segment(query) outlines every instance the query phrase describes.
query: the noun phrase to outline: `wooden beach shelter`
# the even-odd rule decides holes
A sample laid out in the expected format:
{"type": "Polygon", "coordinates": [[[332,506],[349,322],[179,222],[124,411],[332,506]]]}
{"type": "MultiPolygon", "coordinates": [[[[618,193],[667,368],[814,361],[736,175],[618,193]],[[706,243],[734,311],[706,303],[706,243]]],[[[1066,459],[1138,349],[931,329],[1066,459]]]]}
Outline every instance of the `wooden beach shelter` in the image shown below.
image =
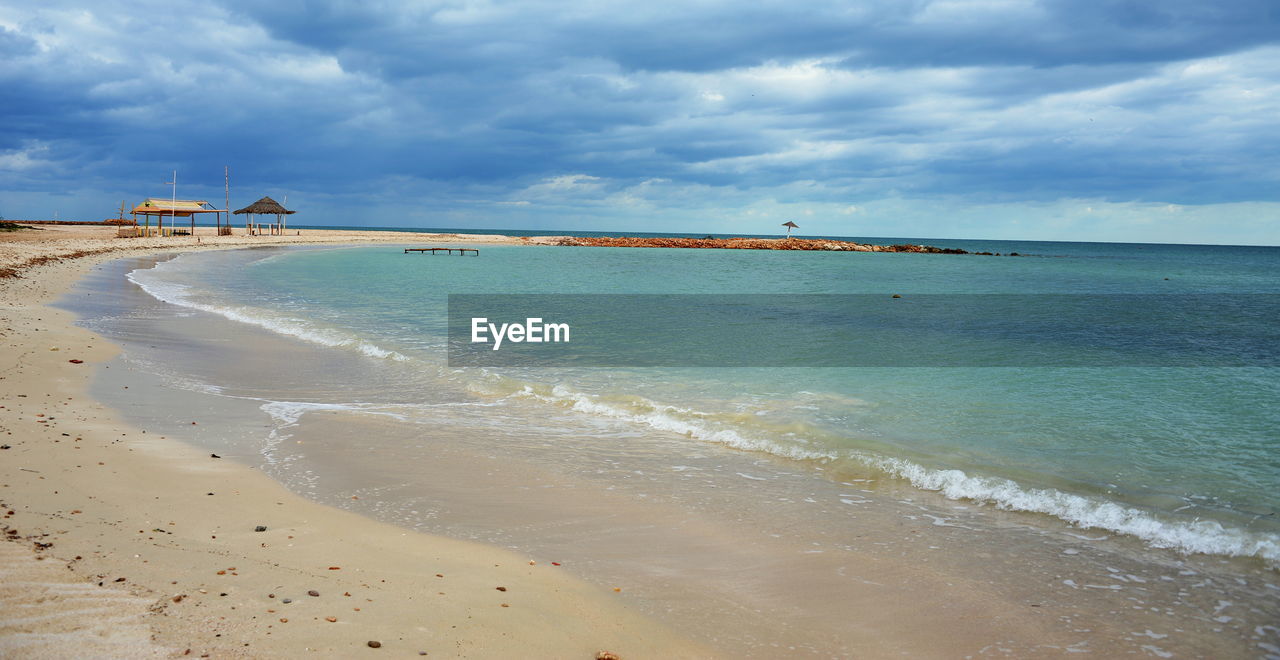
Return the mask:
{"type": "Polygon", "coordinates": [[[274,235],[283,235],[285,228],[284,215],[295,214],[295,211],[287,210],[279,203],[267,196],[242,209],[236,210],[234,214],[246,214],[250,216],[246,224],[246,230],[251,235],[255,235],[261,231],[261,225],[254,222],[254,216],[261,215],[276,215],[277,219],[276,223],[268,225],[268,231],[274,235]]]}
{"type": "MultiPolygon", "coordinates": [[[[227,211],[214,208],[207,202],[202,200],[185,200],[148,198],[131,210],[135,226],[139,215],[144,217],[146,224],[145,228],[138,228],[137,236],[150,236],[154,235],[165,236],[173,235],[176,218],[189,218],[191,223],[190,233],[194,236],[195,218],[197,214],[210,213],[221,214],[227,211]],[[157,220],[156,234],[152,233],[150,220],[154,216],[157,220]],[[165,217],[170,217],[170,226],[166,229],[163,221],[165,217]]],[[[217,219],[220,227],[222,218],[218,214],[217,219]]]]}
{"type": "Polygon", "coordinates": [[[790,235],[791,229],[800,227],[792,221],[787,221],[781,225],[787,227],[787,236],[789,239],[790,235]]]}

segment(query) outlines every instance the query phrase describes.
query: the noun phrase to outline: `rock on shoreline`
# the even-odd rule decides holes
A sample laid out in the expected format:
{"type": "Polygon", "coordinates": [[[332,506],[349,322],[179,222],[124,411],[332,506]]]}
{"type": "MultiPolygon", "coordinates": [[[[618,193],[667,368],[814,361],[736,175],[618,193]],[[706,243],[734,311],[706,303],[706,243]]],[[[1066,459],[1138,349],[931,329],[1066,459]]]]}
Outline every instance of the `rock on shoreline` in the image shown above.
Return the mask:
{"type": "Polygon", "coordinates": [[[876,245],[834,240],[793,238],[785,239],[735,238],[716,239],[712,238],[692,238],[658,237],[651,238],[635,237],[563,237],[554,244],[565,246],[700,248],[733,249],[837,251],[930,253],[935,254],[971,254],[965,250],[954,248],[940,248],[932,246],[907,244],[887,245],[876,245]]]}

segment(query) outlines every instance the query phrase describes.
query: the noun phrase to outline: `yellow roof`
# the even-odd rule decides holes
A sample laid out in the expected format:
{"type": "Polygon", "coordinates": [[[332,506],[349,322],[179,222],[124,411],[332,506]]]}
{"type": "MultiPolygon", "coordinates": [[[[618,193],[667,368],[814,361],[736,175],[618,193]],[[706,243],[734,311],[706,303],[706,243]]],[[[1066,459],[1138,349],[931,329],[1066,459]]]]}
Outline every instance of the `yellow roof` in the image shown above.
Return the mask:
{"type": "Polygon", "coordinates": [[[193,213],[212,212],[217,210],[204,208],[209,202],[201,200],[177,200],[149,198],[132,210],[136,213],[149,214],[161,214],[188,215],[193,213]]]}

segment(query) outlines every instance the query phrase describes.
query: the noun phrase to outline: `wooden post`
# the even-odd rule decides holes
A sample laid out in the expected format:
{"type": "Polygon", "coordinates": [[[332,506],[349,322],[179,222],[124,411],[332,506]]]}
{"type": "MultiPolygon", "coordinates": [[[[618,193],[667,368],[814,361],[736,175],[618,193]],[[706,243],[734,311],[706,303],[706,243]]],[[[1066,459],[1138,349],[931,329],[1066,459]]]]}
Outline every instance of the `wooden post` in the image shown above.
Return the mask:
{"type": "Polygon", "coordinates": [[[171,205],[171,220],[170,231],[173,233],[176,222],[176,169],[173,176],[173,181],[171,205]]]}

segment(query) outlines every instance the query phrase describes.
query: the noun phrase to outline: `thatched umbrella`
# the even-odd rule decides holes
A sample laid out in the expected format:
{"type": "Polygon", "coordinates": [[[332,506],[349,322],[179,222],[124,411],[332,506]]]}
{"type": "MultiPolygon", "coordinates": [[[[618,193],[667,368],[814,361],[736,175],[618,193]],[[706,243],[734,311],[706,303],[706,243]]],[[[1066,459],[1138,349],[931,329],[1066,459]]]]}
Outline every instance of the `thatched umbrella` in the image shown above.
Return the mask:
{"type": "MultiPolygon", "coordinates": [[[[295,211],[287,210],[280,204],[268,196],[263,198],[244,208],[234,211],[234,214],[264,215],[269,215],[273,214],[277,216],[277,225],[282,236],[284,229],[284,221],[283,216],[296,213],[295,211]]],[[[252,224],[252,218],[250,218],[250,224],[252,224]]]]}
{"type": "Polygon", "coordinates": [[[781,225],[787,227],[787,237],[790,238],[790,233],[792,228],[798,228],[799,226],[792,221],[787,221],[781,225]]]}

